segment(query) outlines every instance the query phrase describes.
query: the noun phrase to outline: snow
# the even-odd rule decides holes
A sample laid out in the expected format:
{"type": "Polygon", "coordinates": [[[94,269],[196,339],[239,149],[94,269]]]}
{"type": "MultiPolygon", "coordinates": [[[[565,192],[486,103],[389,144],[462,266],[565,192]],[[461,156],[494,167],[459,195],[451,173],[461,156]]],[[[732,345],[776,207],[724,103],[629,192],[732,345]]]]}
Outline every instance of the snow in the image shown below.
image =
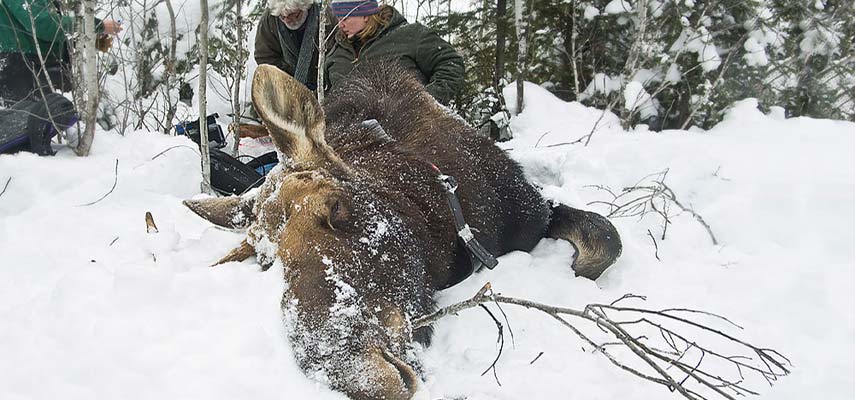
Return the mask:
{"type": "Polygon", "coordinates": [[[820,25],[815,26],[817,27],[805,30],[804,37],[799,44],[803,57],[806,58],[813,54],[819,54],[829,56],[833,56],[839,54],[840,50],[839,48],[841,40],[841,36],[839,32],[835,32],[820,25]]]}
{"type": "Polygon", "coordinates": [[[637,111],[640,115],[641,120],[645,120],[658,114],[657,108],[650,94],[646,91],[641,83],[637,81],[630,81],[627,85],[624,91],[624,100],[625,108],[630,111],[637,111]]]}
{"type": "Polygon", "coordinates": [[[588,4],[587,4],[584,9],[583,16],[586,20],[592,20],[597,16],[601,14],[600,10],[592,5],[588,4]]]}
{"type": "Polygon", "coordinates": [[[701,26],[696,30],[688,27],[688,22],[683,22],[684,30],[675,42],[670,47],[671,52],[689,51],[697,54],[697,60],[699,64],[705,72],[716,70],[721,63],[721,59],[712,40],[712,36],[705,27],[701,26]]]}
{"type": "Polygon", "coordinates": [[[627,13],[633,11],[633,7],[630,3],[625,0],[613,0],[608,3],[604,9],[604,14],[618,14],[627,13]]]}
{"type": "MultiPolygon", "coordinates": [[[[537,85],[526,84],[526,111],[510,120],[516,138],[503,144],[548,198],[603,213],[610,195],[592,185],[621,190],[667,169],[666,182],[682,202],[704,217],[721,244],[713,245],[706,230],[686,212],[673,215],[664,241],[661,220],[653,217],[612,219],[625,243],[622,258],[596,282],[574,277],[568,266],[574,250],[567,242],[545,239],[530,253],[515,252],[502,257],[496,270],[481,273],[437,296],[442,306],[470,297],[488,280],[499,293],[577,309],[594,302],[610,302],[627,293],[648,296],[647,308],[690,307],[723,314],[746,329],[731,332],[758,344],[778,349],[792,360],[795,372],[770,388],[765,382],[750,382],[767,399],[855,399],[855,313],[855,228],[855,123],[805,118],[785,119],[779,108],[763,115],[753,98],[734,104],[724,121],[707,132],[623,130],[616,115],[558,100],[537,85]],[[589,146],[568,144],[594,130],[589,146]],[[648,230],[657,238],[655,249],[648,230]]],[[[30,154],[0,155],[0,377],[0,399],[87,399],[344,399],[301,372],[290,347],[280,305],[284,288],[281,262],[264,272],[254,260],[207,267],[244,239],[240,233],[215,228],[186,209],[180,201],[197,196],[199,184],[198,154],[189,140],[145,132],[121,135],[98,131],[90,157],[78,158],[62,145],[56,157],[42,158],[30,154]],[[160,233],[145,233],[144,213],[151,211],[160,233]]],[[[433,345],[419,354],[425,371],[422,398],[514,399],[597,398],[673,399],[676,395],[619,370],[549,317],[504,305],[513,338],[506,331],[504,351],[495,368],[501,387],[490,372],[482,376],[497,354],[495,323],[481,310],[469,310],[438,322],[433,345]]],[[[512,85],[506,91],[508,105],[516,104],[512,85]]]]}
{"type": "MultiPolygon", "coordinates": [[[[620,90],[622,86],[623,80],[620,76],[613,78],[603,73],[596,73],[591,81],[585,89],[579,96],[581,100],[583,100],[591,97],[598,93],[601,93],[607,95],[613,91],[620,90]]],[[[509,100],[507,104],[511,104],[509,100]]]]}

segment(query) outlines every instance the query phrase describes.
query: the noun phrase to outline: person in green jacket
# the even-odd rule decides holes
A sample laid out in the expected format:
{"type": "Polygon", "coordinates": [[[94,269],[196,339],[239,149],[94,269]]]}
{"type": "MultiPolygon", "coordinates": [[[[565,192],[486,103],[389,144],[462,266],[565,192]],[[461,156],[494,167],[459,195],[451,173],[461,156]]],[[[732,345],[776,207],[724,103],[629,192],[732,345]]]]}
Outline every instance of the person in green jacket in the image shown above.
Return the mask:
{"type": "Polygon", "coordinates": [[[331,6],[333,13],[338,18],[338,29],[335,45],[328,56],[325,66],[330,88],[334,89],[338,83],[346,80],[349,73],[361,62],[369,60],[394,59],[407,69],[413,71],[416,77],[422,82],[429,93],[439,102],[447,105],[460,89],[464,78],[464,63],[462,58],[450,44],[428,28],[418,23],[410,23],[394,8],[387,5],[379,6],[376,0],[333,0],[331,6]]]}
{"type": "MultiPolygon", "coordinates": [[[[0,97],[8,103],[31,97],[37,87],[52,83],[55,89],[66,91],[70,90],[70,80],[68,74],[68,52],[66,35],[72,32],[73,18],[61,14],[54,2],[50,0],[3,0],[0,4],[0,97]]],[[[96,32],[113,35],[121,31],[121,25],[113,20],[96,20],[96,32]]]]}
{"type": "MultiPolygon", "coordinates": [[[[1,0],[0,5],[0,108],[6,107],[0,111],[0,153],[27,150],[42,154],[52,154],[50,138],[68,127],[77,117],[71,101],[53,91],[70,91],[71,87],[67,39],[66,35],[72,32],[73,18],[62,15],[55,2],[51,0],[1,0]]],[[[121,31],[121,24],[112,20],[96,20],[96,31],[102,35],[114,35],[121,31]]]]}

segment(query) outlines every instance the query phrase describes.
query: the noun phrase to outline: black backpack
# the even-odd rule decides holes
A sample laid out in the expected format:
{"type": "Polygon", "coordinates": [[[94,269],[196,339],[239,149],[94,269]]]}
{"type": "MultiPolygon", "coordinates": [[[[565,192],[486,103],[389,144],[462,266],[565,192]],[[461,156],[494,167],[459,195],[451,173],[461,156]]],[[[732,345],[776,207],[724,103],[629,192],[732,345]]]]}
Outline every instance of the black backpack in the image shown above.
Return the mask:
{"type": "Polygon", "coordinates": [[[78,116],[72,102],[58,93],[48,92],[41,96],[16,102],[6,109],[0,110],[0,153],[11,153],[21,151],[29,151],[41,155],[51,155],[55,154],[50,145],[51,139],[60,132],[66,130],[78,120],[78,116]]]}
{"type": "MultiPolygon", "coordinates": [[[[225,195],[233,194],[240,195],[252,188],[258,187],[264,182],[264,178],[271,162],[277,162],[276,153],[272,152],[256,158],[246,164],[219,149],[226,145],[226,138],[216,120],[219,114],[215,113],[206,117],[206,122],[208,126],[209,150],[211,165],[211,186],[218,192],[225,195]]],[[[178,134],[186,135],[199,145],[201,138],[198,119],[181,123],[175,126],[178,134]]]]}
{"type": "Polygon", "coordinates": [[[264,181],[264,176],[251,167],[228,154],[217,149],[210,149],[211,173],[211,184],[214,189],[220,193],[225,195],[232,194],[240,195],[252,188],[260,186],[264,181]]]}

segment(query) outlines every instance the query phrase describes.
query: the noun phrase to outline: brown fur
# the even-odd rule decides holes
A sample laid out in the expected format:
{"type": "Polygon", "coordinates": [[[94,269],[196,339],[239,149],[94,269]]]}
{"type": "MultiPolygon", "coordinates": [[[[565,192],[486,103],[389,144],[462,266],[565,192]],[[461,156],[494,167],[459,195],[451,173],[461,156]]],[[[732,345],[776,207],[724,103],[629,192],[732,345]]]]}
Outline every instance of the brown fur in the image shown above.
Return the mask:
{"type": "MultiPolygon", "coordinates": [[[[436,169],[455,177],[460,185],[456,193],[476,238],[495,256],[515,250],[529,251],[544,235],[588,242],[611,238],[613,244],[577,243],[579,265],[585,265],[585,275],[594,278],[614,260],[620,249],[618,234],[605,219],[594,224],[586,223],[593,215],[560,205],[550,223],[551,208],[524,178],[521,168],[490,142],[475,135],[470,127],[445,112],[415,79],[394,64],[362,65],[321,109],[308,90],[274,67],[260,65],[253,80],[253,101],[278,148],[289,161],[272,172],[255,197],[253,219],[246,236],[264,268],[281,261],[287,286],[282,303],[296,357],[304,371],[356,399],[409,400],[418,388],[417,361],[408,357],[412,340],[428,341],[429,331],[413,332],[408,322],[433,310],[432,294],[467,277],[473,266],[457,238],[453,221],[436,169]],[[386,132],[383,136],[360,124],[367,119],[377,119],[386,132]],[[592,261],[584,258],[597,254],[598,247],[607,251],[592,261]],[[606,229],[607,234],[586,229],[606,229]]],[[[213,217],[221,224],[230,222],[231,218],[213,217]]],[[[194,204],[197,214],[212,216],[194,204]]]]}

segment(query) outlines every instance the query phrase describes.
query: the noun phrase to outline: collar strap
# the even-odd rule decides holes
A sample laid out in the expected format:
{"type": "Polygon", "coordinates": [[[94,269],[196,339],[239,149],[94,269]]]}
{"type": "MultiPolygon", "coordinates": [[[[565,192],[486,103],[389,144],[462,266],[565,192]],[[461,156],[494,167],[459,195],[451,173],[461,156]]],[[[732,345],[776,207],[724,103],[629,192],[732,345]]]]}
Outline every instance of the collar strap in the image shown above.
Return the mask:
{"type": "Polygon", "coordinates": [[[462,240],[463,244],[470,256],[472,268],[466,276],[468,276],[484,267],[492,270],[498,263],[497,259],[475,238],[470,227],[465,221],[461,205],[455,193],[458,186],[455,178],[448,175],[442,174],[438,167],[431,163],[432,168],[439,173],[438,179],[444,189],[448,203],[453,212],[454,222],[458,237],[462,240]]]}

